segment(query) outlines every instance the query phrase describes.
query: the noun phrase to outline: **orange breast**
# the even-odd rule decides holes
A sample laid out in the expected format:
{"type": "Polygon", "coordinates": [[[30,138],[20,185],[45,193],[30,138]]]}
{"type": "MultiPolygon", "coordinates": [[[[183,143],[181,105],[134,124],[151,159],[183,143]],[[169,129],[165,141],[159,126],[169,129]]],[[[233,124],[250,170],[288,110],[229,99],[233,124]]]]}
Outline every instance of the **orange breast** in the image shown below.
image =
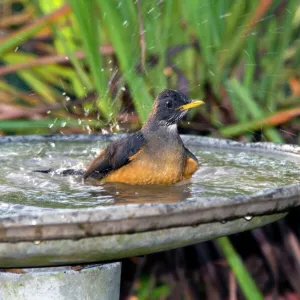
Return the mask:
{"type": "Polygon", "coordinates": [[[196,161],[190,157],[187,157],[186,162],[183,173],[183,178],[186,179],[190,179],[195,172],[197,171],[198,167],[198,165],[196,161]]]}
{"type": "Polygon", "coordinates": [[[142,152],[139,152],[130,163],[119,169],[108,174],[102,181],[105,182],[118,182],[130,184],[172,184],[183,180],[183,165],[180,153],[161,153],[156,157],[152,157],[146,153],[142,152]]]}

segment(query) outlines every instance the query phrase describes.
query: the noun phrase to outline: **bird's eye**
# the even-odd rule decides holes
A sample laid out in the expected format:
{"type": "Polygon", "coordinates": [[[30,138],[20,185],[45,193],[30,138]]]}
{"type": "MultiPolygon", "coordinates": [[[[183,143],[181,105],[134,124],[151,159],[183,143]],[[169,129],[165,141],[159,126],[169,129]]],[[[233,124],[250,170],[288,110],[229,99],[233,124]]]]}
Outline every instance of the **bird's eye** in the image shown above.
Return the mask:
{"type": "Polygon", "coordinates": [[[173,107],[173,102],[172,101],[168,101],[167,100],[166,105],[168,109],[172,109],[173,107]]]}

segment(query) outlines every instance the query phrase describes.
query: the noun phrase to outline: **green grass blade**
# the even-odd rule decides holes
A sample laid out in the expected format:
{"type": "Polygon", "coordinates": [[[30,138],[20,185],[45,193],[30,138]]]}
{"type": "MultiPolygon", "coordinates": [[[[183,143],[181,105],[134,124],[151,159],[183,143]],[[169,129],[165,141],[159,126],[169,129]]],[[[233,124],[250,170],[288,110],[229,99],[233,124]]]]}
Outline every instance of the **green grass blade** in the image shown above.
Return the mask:
{"type": "Polygon", "coordinates": [[[266,100],[268,107],[273,110],[276,108],[276,104],[273,94],[276,88],[276,84],[282,75],[282,70],[281,70],[284,59],[284,53],[290,40],[292,32],[291,27],[292,29],[292,21],[294,17],[296,9],[299,4],[297,1],[288,1],[287,6],[284,12],[283,20],[277,21],[277,27],[282,26],[282,31],[276,40],[276,47],[273,52],[276,52],[276,59],[271,59],[269,66],[271,67],[267,78],[269,81],[265,89],[269,92],[266,100]]]}
{"type": "Polygon", "coordinates": [[[153,102],[143,77],[137,75],[135,71],[135,66],[138,60],[132,53],[136,53],[136,48],[139,48],[138,40],[139,38],[139,30],[136,31],[136,44],[132,39],[132,32],[129,32],[127,28],[123,24],[122,15],[116,9],[116,3],[112,1],[98,0],[99,6],[103,15],[103,22],[107,29],[112,43],[119,61],[122,73],[128,84],[133,97],[134,104],[139,116],[142,121],[146,120],[151,109],[153,102]]]}
{"type": "Polygon", "coordinates": [[[99,93],[100,99],[98,103],[99,108],[107,119],[111,114],[115,115],[115,110],[110,99],[108,85],[108,81],[103,71],[104,65],[102,58],[99,52],[100,43],[99,38],[100,35],[99,30],[97,11],[95,8],[95,1],[75,0],[69,0],[73,10],[78,22],[81,33],[81,37],[83,42],[87,57],[88,62],[94,79],[94,83],[98,93],[99,93]]]}
{"type": "MultiPolygon", "coordinates": [[[[259,105],[252,97],[248,89],[247,89],[243,86],[235,79],[232,79],[227,82],[228,86],[233,93],[235,93],[238,98],[242,101],[245,108],[248,112],[250,116],[254,119],[264,118],[265,114],[265,113],[259,105]]],[[[263,131],[265,135],[270,141],[277,142],[282,142],[282,138],[281,137],[274,128],[268,128],[263,131]]]]}
{"type": "Polygon", "coordinates": [[[17,31],[16,31],[12,34],[4,38],[0,39],[0,57],[2,57],[8,51],[15,48],[19,45],[23,43],[38,32],[43,28],[56,20],[60,17],[63,16],[68,13],[69,9],[66,5],[48,15],[42,17],[33,23],[26,26],[17,31]]]}
{"type": "Polygon", "coordinates": [[[262,300],[264,299],[263,295],[258,288],[242,261],[240,257],[232,245],[228,237],[222,237],[216,240],[216,241],[223,253],[230,267],[235,275],[240,286],[246,299],[251,300],[262,300]]]}

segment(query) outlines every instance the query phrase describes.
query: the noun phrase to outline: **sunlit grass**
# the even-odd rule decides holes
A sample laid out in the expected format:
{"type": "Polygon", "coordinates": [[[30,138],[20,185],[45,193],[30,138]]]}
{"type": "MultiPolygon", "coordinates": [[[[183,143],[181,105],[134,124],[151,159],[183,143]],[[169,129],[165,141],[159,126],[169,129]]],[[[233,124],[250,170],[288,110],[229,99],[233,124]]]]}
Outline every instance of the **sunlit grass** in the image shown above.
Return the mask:
{"type": "MultiPolygon", "coordinates": [[[[142,123],[146,120],[156,94],[165,87],[182,89],[189,92],[192,97],[208,97],[209,113],[202,112],[221,134],[225,131],[227,137],[242,135],[251,140],[258,129],[252,126],[282,109],[295,109],[300,95],[295,92],[291,95],[286,92],[286,85],[299,75],[299,44],[296,39],[300,25],[297,1],[288,1],[285,7],[280,7],[280,1],[253,1],[249,2],[223,1],[204,1],[200,3],[195,0],[186,2],[167,0],[154,6],[149,2],[141,1],[141,12],[136,2],[128,0],[120,2],[96,0],[90,1],[60,0],[51,2],[43,1],[24,2],[33,15],[39,18],[31,24],[26,23],[0,39],[0,55],[4,64],[15,66],[17,73],[30,89],[35,94],[44,102],[65,102],[65,97],[61,94],[65,92],[77,99],[92,91],[97,91],[98,99],[94,104],[85,102],[84,107],[90,111],[92,115],[107,121],[114,120],[120,112],[126,112],[122,97],[129,96],[142,123]],[[59,68],[55,67],[51,68],[46,65],[18,70],[18,64],[23,67],[21,62],[28,61],[28,53],[21,49],[26,42],[37,37],[53,38],[53,42],[38,41],[37,45],[45,49],[51,55],[59,54],[65,55],[67,66],[59,68]],[[234,121],[240,130],[223,130],[224,108],[233,110],[234,121]],[[113,50],[106,54],[99,49],[109,44],[113,50]],[[77,53],[84,51],[87,55],[79,59],[77,53]],[[173,52],[176,46],[183,50],[173,52]]],[[[282,142],[282,137],[275,125],[261,127],[264,138],[269,141],[282,142]]],[[[38,53],[32,53],[33,61],[39,59],[38,53]]],[[[23,104],[28,103],[27,99],[22,99],[23,104]]],[[[52,64],[56,64],[54,55],[52,64]]],[[[191,116],[196,116],[195,111],[191,116]]]]}

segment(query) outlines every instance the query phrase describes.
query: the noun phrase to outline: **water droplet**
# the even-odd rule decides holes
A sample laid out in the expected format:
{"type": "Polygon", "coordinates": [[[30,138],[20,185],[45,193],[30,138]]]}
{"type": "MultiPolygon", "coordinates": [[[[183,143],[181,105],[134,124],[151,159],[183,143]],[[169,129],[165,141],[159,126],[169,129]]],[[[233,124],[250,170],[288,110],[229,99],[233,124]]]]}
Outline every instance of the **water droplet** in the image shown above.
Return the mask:
{"type": "Polygon", "coordinates": [[[244,217],[245,220],[250,221],[253,217],[248,215],[244,217]]]}
{"type": "Polygon", "coordinates": [[[69,101],[70,99],[70,97],[68,95],[65,99],[67,100],[65,101],[69,101]]]}
{"type": "Polygon", "coordinates": [[[224,14],[219,16],[219,18],[222,18],[220,19],[228,17],[232,15],[233,14],[229,12],[229,13],[224,14]]]}
{"type": "Polygon", "coordinates": [[[209,70],[209,73],[213,76],[215,77],[216,75],[211,71],[213,70],[209,70]]]}
{"type": "Polygon", "coordinates": [[[92,131],[89,125],[86,125],[85,127],[88,132],[88,134],[91,134],[92,131]]]}
{"type": "Polygon", "coordinates": [[[50,145],[52,148],[55,148],[56,144],[55,146],[55,143],[51,142],[50,145]]]}
{"type": "Polygon", "coordinates": [[[41,244],[41,241],[37,240],[38,241],[34,241],[34,244],[37,245],[41,244]]]}

